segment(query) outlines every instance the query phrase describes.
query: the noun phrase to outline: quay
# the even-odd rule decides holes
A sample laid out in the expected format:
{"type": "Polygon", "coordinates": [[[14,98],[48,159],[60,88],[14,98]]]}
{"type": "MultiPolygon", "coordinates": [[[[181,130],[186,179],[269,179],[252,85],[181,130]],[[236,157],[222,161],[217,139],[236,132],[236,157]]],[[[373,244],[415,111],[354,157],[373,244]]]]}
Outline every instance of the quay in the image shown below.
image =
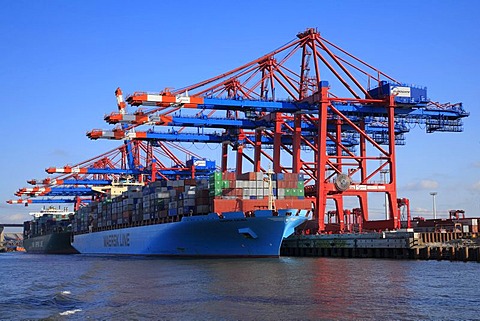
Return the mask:
{"type": "Polygon", "coordinates": [[[404,230],[368,233],[301,235],[293,235],[283,241],[281,251],[281,256],[328,257],[359,258],[377,258],[400,259],[468,261],[480,262],[480,241],[477,233],[445,232],[415,232],[403,229],[404,230]]]}

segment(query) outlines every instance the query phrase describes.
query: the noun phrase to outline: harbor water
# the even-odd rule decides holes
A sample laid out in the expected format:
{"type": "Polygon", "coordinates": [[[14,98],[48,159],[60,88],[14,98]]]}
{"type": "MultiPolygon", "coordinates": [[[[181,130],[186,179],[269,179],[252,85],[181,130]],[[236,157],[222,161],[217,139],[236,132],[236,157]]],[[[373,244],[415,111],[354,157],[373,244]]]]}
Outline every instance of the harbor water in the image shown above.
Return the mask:
{"type": "Polygon", "coordinates": [[[0,258],[0,320],[265,320],[479,320],[480,265],[476,263],[437,261],[405,261],[393,260],[284,257],[277,259],[171,259],[140,257],[117,257],[70,255],[37,255],[25,253],[1,253],[0,258]]]}

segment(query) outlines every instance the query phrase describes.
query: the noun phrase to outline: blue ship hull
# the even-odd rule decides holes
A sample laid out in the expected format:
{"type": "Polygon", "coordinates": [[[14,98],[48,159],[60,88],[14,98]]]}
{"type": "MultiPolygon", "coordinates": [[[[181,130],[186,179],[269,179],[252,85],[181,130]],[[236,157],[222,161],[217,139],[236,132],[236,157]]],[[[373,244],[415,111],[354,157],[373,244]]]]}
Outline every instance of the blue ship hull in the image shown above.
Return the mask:
{"type": "Polygon", "coordinates": [[[228,218],[220,218],[215,213],[203,216],[182,217],[182,221],[160,224],[132,227],[74,235],[72,246],[82,254],[115,255],[141,255],[164,256],[213,257],[278,257],[280,253],[281,242],[297,226],[306,221],[307,217],[293,216],[244,217],[228,218]]]}

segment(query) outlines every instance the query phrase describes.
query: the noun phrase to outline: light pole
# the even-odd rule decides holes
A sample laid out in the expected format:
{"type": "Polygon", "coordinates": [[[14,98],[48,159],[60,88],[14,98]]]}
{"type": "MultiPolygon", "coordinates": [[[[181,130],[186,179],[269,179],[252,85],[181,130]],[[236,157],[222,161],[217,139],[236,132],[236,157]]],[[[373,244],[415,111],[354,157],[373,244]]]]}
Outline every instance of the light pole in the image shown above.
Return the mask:
{"type": "MultiPolygon", "coordinates": [[[[388,220],[389,218],[389,209],[388,196],[386,192],[384,196],[385,214],[385,219],[388,220]]],[[[387,175],[389,172],[389,170],[388,169],[384,169],[380,171],[382,183],[385,184],[387,183],[387,175]]]]}
{"type": "Polygon", "coordinates": [[[436,213],[436,198],[437,192],[430,192],[430,196],[431,194],[433,198],[433,214],[435,220],[437,218],[436,213]]]}

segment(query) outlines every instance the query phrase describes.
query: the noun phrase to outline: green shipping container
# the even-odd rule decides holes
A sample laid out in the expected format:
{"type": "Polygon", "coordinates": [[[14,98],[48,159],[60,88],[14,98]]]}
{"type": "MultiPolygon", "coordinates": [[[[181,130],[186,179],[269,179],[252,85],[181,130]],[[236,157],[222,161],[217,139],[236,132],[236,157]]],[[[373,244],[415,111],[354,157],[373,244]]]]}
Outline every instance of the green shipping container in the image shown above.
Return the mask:
{"type": "Polygon", "coordinates": [[[230,188],[230,181],[226,180],[222,181],[222,187],[223,189],[227,189],[230,188]]]}
{"type": "Polygon", "coordinates": [[[218,188],[214,189],[210,189],[209,195],[212,196],[221,196],[222,194],[222,190],[221,188],[218,188]]]}
{"type": "Polygon", "coordinates": [[[221,181],[222,179],[222,173],[220,172],[214,172],[210,177],[210,181],[221,181]]]}
{"type": "Polygon", "coordinates": [[[221,181],[215,181],[210,183],[210,188],[213,189],[223,188],[223,181],[219,180],[221,181]]]}

